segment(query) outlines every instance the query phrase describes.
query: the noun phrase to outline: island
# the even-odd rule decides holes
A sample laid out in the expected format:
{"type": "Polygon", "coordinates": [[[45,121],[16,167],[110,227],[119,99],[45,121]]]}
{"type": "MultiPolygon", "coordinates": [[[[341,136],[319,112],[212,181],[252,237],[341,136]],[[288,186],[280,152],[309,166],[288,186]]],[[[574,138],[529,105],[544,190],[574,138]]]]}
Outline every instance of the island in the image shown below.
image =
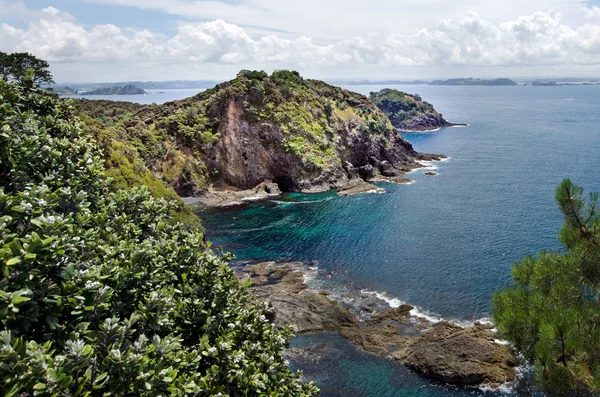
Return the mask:
{"type": "Polygon", "coordinates": [[[430,82],[429,85],[461,86],[516,86],[519,84],[514,81],[507,78],[490,79],[458,78],[457,79],[441,80],[435,80],[430,82]]]}
{"type": "Polygon", "coordinates": [[[384,89],[378,92],[372,92],[369,99],[386,114],[394,126],[400,130],[417,132],[432,131],[445,127],[460,126],[467,126],[464,124],[456,124],[446,121],[441,114],[434,109],[433,105],[425,101],[417,94],[412,95],[395,89],[384,89]]]}
{"type": "Polygon", "coordinates": [[[146,94],[146,91],[133,85],[128,85],[124,86],[117,86],[101,88],[85,92],[79,94],[81,95],[142,95],[146,94]]]}

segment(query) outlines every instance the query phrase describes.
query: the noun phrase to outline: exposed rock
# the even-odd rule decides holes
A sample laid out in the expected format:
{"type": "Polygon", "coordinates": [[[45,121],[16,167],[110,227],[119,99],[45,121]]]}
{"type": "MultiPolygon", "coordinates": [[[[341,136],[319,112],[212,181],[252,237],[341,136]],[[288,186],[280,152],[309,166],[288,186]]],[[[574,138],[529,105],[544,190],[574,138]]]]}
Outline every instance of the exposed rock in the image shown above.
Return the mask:
{"type": "Polygon", "coordinates": [[[296,326],[299,333],[327,331],[339,331],[345,328],[358,328],[359,324],[358,319],[346,309],[322,294],[307,291],[296,294],[277,294],[270,296],[268,300],[275,314],[273,325],[279,327],[292,324],[296,326]]]}
{"type": "Polygon", "coordinates": [[[359,323],[357,318],[345,308],[329,298],[327,293],[308,291],[307,286],[304,282],[303,274],[300,270],[304,265],[300,263],[290,263],[279,265],[274,262],[266,262],[248,266],[241,270],[249,275],[252,283],[251,289],[257,297],[264,299],[270,304],[273,312],[273,325],[280,327],[284,325],[295,325],[300,333],[326,331],[338,331],[345,327],[358,327],[359,323]]]}
{"type": "Polygon", "coordinates": [[[411,311],[415,307],[408,305],[402,305],[397,308],[391,308],[379,313],[372,317],[367,321],[370,325],[374,325],[392,321],[393,322],[405,322],[411,319],[411,311]]]}
{"type": "Polygon", "coordinates": [[[354,195],[362,193],[385,193],[385,190],[374,185],[366,182],[361,179],[354,179],[338,189],[336,194],[339,196],[345,196],[354,195]]]}
{"type": "Polygon", "coordinates": [[[425,172],[425,175],[430,176],[434,176],[438,175],[438,173],[430,171],[429,172],[425,172]]]}
{"type": "Polygon", "coordinates": [[[402,349],[415,342],[416,337],[412,336],[405,336],[400,334],[398,327],[390,324],[386,324],[374,327],[345,327],[339,330],[340,335],[355,344],[370,352],[384,356],[388,356],[398,349],[402,349]]]}
{"type": "Polygon", "coordinates": [[[479,325],[469,328],[463,328],[448,322],[439,322],[430,330],[425,332],[421,337],[404,349],[395,352],[393,356],[410,368],[424,375],[447,383],[469,385],[487,384],[493,386],[499,386],[504,383],[515,379],[515,368],[518,363],[507,347],[495,342],[495,336],[488,326],[479,325]]]}
{"type": "Polygon", "coordinates": [[[184,202],[188,204],[195,204],[199,203],[206,206],[221,206],[244,205],[252,201],[257,201],[277,197],[282,194],[276,183],[267,180],[261,183],[252,189],[242,190],[227,186],[218,187],[210,186],[201,197],[196,197],[184,198],[184,202]]]}

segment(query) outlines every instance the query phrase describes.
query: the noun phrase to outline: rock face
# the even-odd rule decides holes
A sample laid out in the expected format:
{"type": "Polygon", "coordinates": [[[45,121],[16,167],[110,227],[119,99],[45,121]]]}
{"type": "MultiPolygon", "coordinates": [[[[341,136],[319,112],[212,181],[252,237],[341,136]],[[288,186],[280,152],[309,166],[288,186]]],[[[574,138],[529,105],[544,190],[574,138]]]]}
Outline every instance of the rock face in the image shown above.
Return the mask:
{"type": "Polygon", "coordinates": [[[442,115],[435,110],[431,104],[425,101],[418,95],[412,95],[393,89],[385,89],[375,93],[371,93],[370,98],[389,118],[393,125],[397,128],[403,131],[411,131],[415,132],[430,131],[445,127],[458,126],[463,126],[466,124],[456,124],[450,123],[444,119],[442,115]]]}
{"type": "Polygon", "coordinates": [[[474,385],[485,384],[493,386],[499,386],[504,383],[515,379],[515,372],[514,368],[518,363],[506,347],[495,342],[493,333],[490,328],[483,325],[477,325],[471,328],[462,328],[454,324],[446,322],[440,322],[405,349],[392,355],[410,368],[426,376],[448,383],[468,385],[474,385]]]}
{"type": "MultiPolygon", "coordinates": [[[[515,379],[515,367],[517,362],[508,348],[496,342],[495,337],[489,326],[479,324],[469,328],[463,328],[449,322],[430,323],[426,320],[411,315],[412,306],[404,305],[375,313],[362,324],[350,310],[328,296],[326,292],[310,291],[304,281],[305,264],[299,263],[286,263],[266,262],[243,267],[238,274],[240,279],[250,278],[252,291],[259,299],[267,301],[271,308],[271,319],[275,326],[295,325],[300,333],[325,332],[336,332],[356,345],[371,353],[393,357],[401,363],[426,376],[448,383],[466,385],[487,385],[496,387],[515,379]]],[[[289,354],[309,355],[317,362],[319,349],[309,348],[302,350],[296,349],[289,354]]]]}

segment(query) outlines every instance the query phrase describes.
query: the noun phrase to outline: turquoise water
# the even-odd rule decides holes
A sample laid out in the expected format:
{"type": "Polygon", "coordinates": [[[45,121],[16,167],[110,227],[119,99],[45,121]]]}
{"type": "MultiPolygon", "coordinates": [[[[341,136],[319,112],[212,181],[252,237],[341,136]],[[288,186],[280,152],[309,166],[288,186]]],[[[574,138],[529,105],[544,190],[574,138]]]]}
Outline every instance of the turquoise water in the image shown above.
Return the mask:
{"type": "MultiPolygon", "coordinates": [[[[553,198],[556,186],[567,176],[587,190],[600,191],[600,179],[597,174],[600,164],[600,86],[532,87],[457,87],[409,86],[396,88],[421,95],[453,122],[468,123],[469,127],[444,129],[434,133],[404,134],[418,151],[448,155],[450,160],[433,164],[440,175],[429,177],[421,169],[408,175],[416,183],[409,185],[379,184],[388,192],[338,198],[332,193],[310,195],[288,194],[277,201],[254,203],[245,208],[203,211],[202,217],[210,239],[242,260],[288,260],[311,261],[328,275],[327,282],[385,294],[387,298],[409,303],[432,315],[452,319],[470,321],[490,316],[490,297],[494,291],[510,282],[510,268],[516,260],[544,249],[558,249],[560,245],[556,237],[562,221],[553,198]]],[[[429,382],[395,369],[394,382],[385,382],[378,395],[400,396],[445,395],[450,392],[430,386],[429,382]],[[412,388],[426,391],[410,393],[394,384],[403,380],[412,388]]],[[[328,380],[348,379],[348,396],[375,395],[344,374],[352,370],[331,367],[328,380]]],[[[364,355],[359,360],[367,373],[375,368],[392,372],[380,358],[364,355]]],[[[383,87],[354,86],[348,88],[365,94],[383,87]]]]}

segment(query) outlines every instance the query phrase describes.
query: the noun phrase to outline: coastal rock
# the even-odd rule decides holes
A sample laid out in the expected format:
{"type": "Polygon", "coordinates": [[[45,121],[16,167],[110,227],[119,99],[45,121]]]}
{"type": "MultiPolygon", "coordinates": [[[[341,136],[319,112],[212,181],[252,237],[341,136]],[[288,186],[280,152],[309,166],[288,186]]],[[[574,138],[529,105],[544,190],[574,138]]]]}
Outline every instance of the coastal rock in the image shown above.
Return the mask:
{"type": "Polygon", "coordinates": [[[438,175],[438,173],[431,171],[427,172],[425,172],[425,175],[430,176],[434,176],[438,175]]]}
{"type": "Polygon", "coordinates": [[[354,179],[338,189],[336,194],[339,196],[347,196],[354,195],[362,193],[385,193],[385,190],[374,185],[366,182],[361,179],[354,179]]]}
{"type": "Polygon", "coordinates": [[[402,305],[396,308],[391,308],[379,313],[372,317],[367,321],[370,325],[374,325],[379,324],[386,322],[405,322],[411,319],[411,312],[415,307],[408,305],[402,305]]]}
{"type": "Polygon", "coordinates": [[[326,331],[339,331],[345,328],[358,328],[359,324],[358,319],[346,309],[322,294],[310,292],[304,292],[296,294],[278,294],[270,296],[268,300],[275,314],[273,323],[277,327],[281,327],[285,325],[295,325],[299,333],[317,332],[326,331]]]}
{"type": "Polygon", "coordinates": [[[241,270],[246,274],[238,276],[242,279],[249,276],[252,284],[250,290],[258,297],[268,302],[272,311],[272,321],[277,328],[286,325],[295,325],[299,333],[327,331],[337,331],[346,327],[358,327],[359,323],[357,318],[345,308],[329,298],[327,293],[308,291],[307,286],[304,282],[304,274],[300,270],[305,266],[301,263],[292,263],[278,264],[274,262],[266,262],[247,266],[241,270]]]}
{"type": "MultiPolygon", "coordinates": [[[[311,291],[303,280],[308,267],[302,263],[288,263],[264,262],[245,266],[237,270],[240,281],[249,278],[251,282],[250,290],[260,299],[269,303],[270,309],[269,318],[276,327],[295,325],[299,333],[334,332],[368,352],[384,356],[390,356],[422,375],[452,384],[477,385],[483,384],[496,387],[515,379],[515,366],[517,362],[507,346],[499,344],[494,340],[496,336],[489,326],[478,324],[467,329],[445,321],[434,324],[411,314],[413,307],[408,305],[387,309],[373,315],[361,324],[358,317],[340,303],[332,299],[326,291],[311,291]],[[423,331],[424,326],[429,330],[423,331]]],[[[295,349],[291,354],[303,356],[307,360],[318,360],[317,351],[327,348],[322,346],[318,348],[295,349]]]]}
{"type": "Polygon", "coordinates": [[[245,205],[253,201],[258,201],[276,197],[281,195],[278,185],[270,180],[266,180],[251,189],[242,190],[229,186],[210,186],[201,196],[184,198],[184,202],[188,204],[201,204],[207,206],[222,206],[245,205]]]}
{"type": "Polygon", "coordinates": [[[404,364],[422,375],[448,383],[466,385],[475,385],[484,384],[492,386],[499,386],[506,382],[514,381],[516,375],[514,368],[518,362],[506,346],[496,343],[494,334],[489,327],[481,324],[468,328],[463,328],[448,322],[438,322],[431,330],[424,332],[422,336],[404,349],[395,352],[393,356],[404,364]]]}
{"type": "Polygon", "coordinates": [[[384,356],[389,356],[395,351],[411,344],[415,341],[416,337],[401,335],[397,326],[388,324],[371,327],[344,327],[339,330],[340,335],[369,352],[384,356]]]}

